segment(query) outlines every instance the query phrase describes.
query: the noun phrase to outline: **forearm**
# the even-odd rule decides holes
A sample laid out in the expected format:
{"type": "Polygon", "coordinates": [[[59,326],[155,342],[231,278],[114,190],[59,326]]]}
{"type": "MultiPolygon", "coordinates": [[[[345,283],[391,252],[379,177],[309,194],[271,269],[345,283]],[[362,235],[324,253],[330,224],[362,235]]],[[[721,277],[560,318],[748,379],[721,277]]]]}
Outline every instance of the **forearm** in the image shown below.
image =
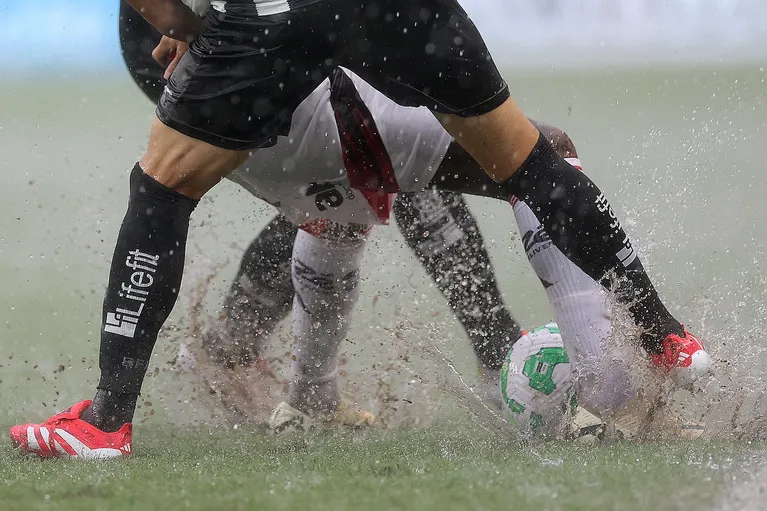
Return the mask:
{"type": "Polygon", "coordinates": [[[194,39],[199,31],[201,21],[199,17],[180,0],[127,0],[127,2],[162,34],[181,41],[190,42],[194,39]]]}

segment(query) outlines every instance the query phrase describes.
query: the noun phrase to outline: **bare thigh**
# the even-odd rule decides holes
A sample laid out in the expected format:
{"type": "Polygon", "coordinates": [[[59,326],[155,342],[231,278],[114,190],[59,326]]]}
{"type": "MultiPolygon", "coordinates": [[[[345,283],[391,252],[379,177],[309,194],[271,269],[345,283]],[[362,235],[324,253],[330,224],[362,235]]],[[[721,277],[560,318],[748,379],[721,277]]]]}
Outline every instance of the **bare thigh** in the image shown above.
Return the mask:
{"type": "Polygon", "coordinates": [[[143,171],[163,185],[191,198],[199,198],[244,162],[248,156],[248,151],[238,151],[220,148],[180,133],[155,119],[151,130],[148,148],[140,163],[143,171]]]}

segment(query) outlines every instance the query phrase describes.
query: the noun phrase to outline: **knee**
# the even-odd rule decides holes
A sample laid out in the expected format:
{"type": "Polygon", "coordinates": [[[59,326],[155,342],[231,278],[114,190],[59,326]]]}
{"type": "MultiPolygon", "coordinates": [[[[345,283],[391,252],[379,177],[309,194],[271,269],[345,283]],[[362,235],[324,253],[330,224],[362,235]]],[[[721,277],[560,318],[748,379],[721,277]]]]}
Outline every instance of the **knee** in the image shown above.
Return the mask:
{"type": "Polygon", "coordinates": [[[543,123],[533,122],[536,126],[552,145],[560,156],[564,158],[578,158],[577,151],[573,141],[563,130],[557,127],[543,123]]]}
{"type": "Polygon", "coordinates": [[[558,154],[564,158],[577,158],[578,156],[576,148],[571,138],[562,130],[552,126],[550,133],[546,135],[557,152],[558,154]]]}
{"type": "Polygon", "coordinates": [[[198,199],[246,160],[248,152],[222,149],[185,135],[167,126],[155,118],[151,132],[147,152],[139,163],[144,172],[162,185],[190,198],[198,199]]]}

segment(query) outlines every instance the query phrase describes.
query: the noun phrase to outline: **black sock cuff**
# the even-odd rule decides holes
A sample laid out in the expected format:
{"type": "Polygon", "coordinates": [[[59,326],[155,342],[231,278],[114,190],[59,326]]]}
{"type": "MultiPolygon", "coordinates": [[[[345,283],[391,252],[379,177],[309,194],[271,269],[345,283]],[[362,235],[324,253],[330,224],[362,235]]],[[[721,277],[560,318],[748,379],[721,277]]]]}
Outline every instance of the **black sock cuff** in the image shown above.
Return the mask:
{"type": "Polygon", "coordinates": [[[539,132],[539,137],[533,149],[526,159],[516,172],[508,179],[500,184],[504,189],[521,200],[524,200],[524,195],[535,185],[535,180],[530,178],[532,174],[536,173],[542,166],[549,167],[553,166],[560,157],[554,148],[542,133],[539,132]]]}
{"type": "Polygon", "coordinates": [[[130,178],[131,200],[138,198],[147,199],[153,202],[158,202],[170,205],[186,210],[191,214],[199,203],[199,199],[194,199],[186,196],[160,183],[143,171],[143,170],[137,162],[132,170],[130,178]]]}

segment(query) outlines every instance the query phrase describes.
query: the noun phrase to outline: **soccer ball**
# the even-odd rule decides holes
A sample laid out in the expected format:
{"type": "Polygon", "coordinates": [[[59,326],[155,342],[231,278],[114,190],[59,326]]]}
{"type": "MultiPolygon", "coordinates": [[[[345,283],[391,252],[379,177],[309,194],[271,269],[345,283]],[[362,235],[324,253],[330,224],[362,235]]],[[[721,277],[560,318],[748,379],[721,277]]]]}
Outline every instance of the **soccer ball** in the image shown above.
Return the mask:
{"type": "Polygon", "coordinates": [[[503,400],[509,409],[511,421],[523,435],[539,438],[560,438],[567,431],[576,407],[573,369],[557,325],[552,322],[530,332],[526,332],[514,343],[505,360],[501,372],[501,389],[503,400]]]}

